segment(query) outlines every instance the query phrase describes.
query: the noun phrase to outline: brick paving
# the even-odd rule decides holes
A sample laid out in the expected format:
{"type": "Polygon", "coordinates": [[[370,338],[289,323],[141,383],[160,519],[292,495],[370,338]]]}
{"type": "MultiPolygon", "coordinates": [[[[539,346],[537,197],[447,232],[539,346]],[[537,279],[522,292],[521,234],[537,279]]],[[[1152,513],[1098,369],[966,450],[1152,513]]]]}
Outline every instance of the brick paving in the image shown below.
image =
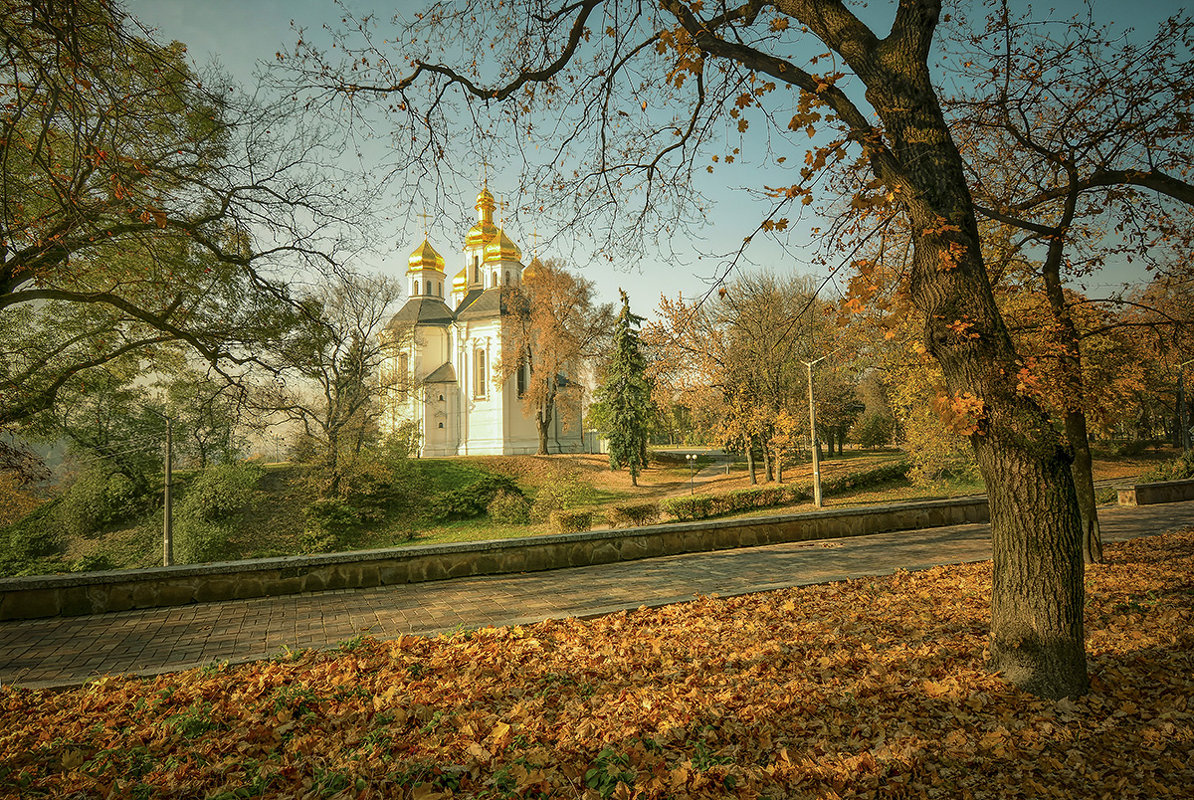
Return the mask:
{"type": "MultiPolygon", "coordinates": [[[[990,558],[989,525],[976,524],[675,556],[606,565],[355,590],[346,590],[85,616],[0,622],[0,683],[34,687],[72,686],[106,673],[158,674],[223,661],[236,663],[272,656],[284,650],[331,647],[364,632],[382,639],[407,634],[432,634],[462,628],[535,623],[546,618],[591,617],[626,609],[688,601],[698,594],[727,596],[788,587],[990,558]]],[[[1194,501],[1141,507],[1111,507],[1100,510],[1105,540],[1114,541],[1194,527],[1194,501]]]]}

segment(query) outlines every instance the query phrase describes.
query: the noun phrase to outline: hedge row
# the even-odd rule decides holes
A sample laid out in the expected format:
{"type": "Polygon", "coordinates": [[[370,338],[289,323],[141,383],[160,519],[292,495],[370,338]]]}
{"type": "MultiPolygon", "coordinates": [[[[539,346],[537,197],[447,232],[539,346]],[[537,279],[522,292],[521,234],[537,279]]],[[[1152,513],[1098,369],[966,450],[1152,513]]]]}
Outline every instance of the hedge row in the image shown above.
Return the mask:
{"type": "Polygon", "coordinates": [[[555,510],[550,513],[550,528],[553,533],[577,533],[591,530],[594,513],[591,509],[584,510],[555,510]]]}
{"type": "Polygon", "coordinates": [[[904,479],[908,476],[912,464],[907,461],[899,461],[894,463],[859,472],[822,482],[822,495],[838,493],[853,489],[869,488],[904,479]]]}
{"type": "Polygon", "coordinates": [[[641,526],[651,524],[658,521],[661,516],[661,509],[659,503],[655,502],[648,503],[612,505],[606,512],[606,518],[611,527],[618,527],[622,525],[631,526],[641,526]]]}
{"type": "MultiPolygon", "coordinates": [[[[662,503],[663,510],[680,521],[691,521],[767,508],[795,504],[812,498],[812,487],[800,485],[777,485],[737,490],[717,495],[693,495],[668,499],[662,503]]],[[[911,463],[902,461],[822,482],[822,495],[838,493],[848,490],[880,485],[906,477],[911,463]]]]}

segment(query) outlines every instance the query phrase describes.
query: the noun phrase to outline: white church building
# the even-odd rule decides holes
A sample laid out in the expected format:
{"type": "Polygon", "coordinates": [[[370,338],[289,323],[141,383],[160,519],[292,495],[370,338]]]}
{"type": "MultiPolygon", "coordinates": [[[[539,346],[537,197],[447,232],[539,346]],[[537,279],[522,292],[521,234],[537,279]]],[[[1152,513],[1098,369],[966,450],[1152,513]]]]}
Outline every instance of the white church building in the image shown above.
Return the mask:
{"type": "MultiPolygon", "coordinates": [[[[412,421],[417,431],[419,455],[426,457],[525,454],[537,453],[540,442],[534,416],[526,411],[520,399],[528,378],[523,369],[503,380],[496,370],[502,356],[503,325],[510,324],[502,299],[502,287],[520,287],[538,268],[536,259],[524,267],[520,249],[494,222],[495,198],[485,186],[476,200],[477,222],[465,233],[462,267],[448,286],[444,259],[425,238],[409,257],[406,281],[409,298],[380,334],[385,353],[381,368],[381,435],[386,436],[412,421]]],[[[584,445],[577,402],[558,402],[548,436],[549,453],[581,452],[584,445]]]]}

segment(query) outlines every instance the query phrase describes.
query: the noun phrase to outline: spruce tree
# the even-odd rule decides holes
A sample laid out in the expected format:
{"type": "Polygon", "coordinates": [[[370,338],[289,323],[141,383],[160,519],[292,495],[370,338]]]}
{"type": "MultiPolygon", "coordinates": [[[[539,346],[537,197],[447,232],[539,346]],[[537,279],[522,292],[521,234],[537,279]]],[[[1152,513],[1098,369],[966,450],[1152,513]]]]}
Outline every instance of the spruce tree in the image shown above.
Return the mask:
{"type": "Polygon", "coordinates": [[[612,355],[603,383],[595,395],[608,425],[610,469],[628,468],[633,486],[637,486],[638,473],[646,466],[647,431],[652,412],[651,385],[646,373],[646,360],[642,352],[638,329],[643,319],[631,313],[627,293],[620,290],[622,308],[615,326],[612,355]]]}

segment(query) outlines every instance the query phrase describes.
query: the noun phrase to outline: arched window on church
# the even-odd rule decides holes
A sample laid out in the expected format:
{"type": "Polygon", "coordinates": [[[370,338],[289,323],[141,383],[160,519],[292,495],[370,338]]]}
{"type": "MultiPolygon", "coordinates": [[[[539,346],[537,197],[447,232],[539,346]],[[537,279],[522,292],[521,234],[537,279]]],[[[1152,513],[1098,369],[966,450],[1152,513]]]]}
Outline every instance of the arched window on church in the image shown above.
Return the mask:
{"type": "Polygon", "coordinates": [[[492,286],[496,287],[499,283],[498,271],[494,270],[492,274],[492,286]]]}
{"type": "Polygon", "coordinates": [[[426,282],[426,294],[431,296],[432,292],[432,283],[429,279],[426,282]]]}
{"type": "Polygon", "coordinates": [[[419,295],[419,284],[418,280],[415,280],[412,285],[412,295],[415,296],[419,295]]]}
{"type": "Polygon", "coordinates": [[[510,273],[508,270],[505,272],[504,281],[505,285],[509,286],[510,284],[510,273]]]}

